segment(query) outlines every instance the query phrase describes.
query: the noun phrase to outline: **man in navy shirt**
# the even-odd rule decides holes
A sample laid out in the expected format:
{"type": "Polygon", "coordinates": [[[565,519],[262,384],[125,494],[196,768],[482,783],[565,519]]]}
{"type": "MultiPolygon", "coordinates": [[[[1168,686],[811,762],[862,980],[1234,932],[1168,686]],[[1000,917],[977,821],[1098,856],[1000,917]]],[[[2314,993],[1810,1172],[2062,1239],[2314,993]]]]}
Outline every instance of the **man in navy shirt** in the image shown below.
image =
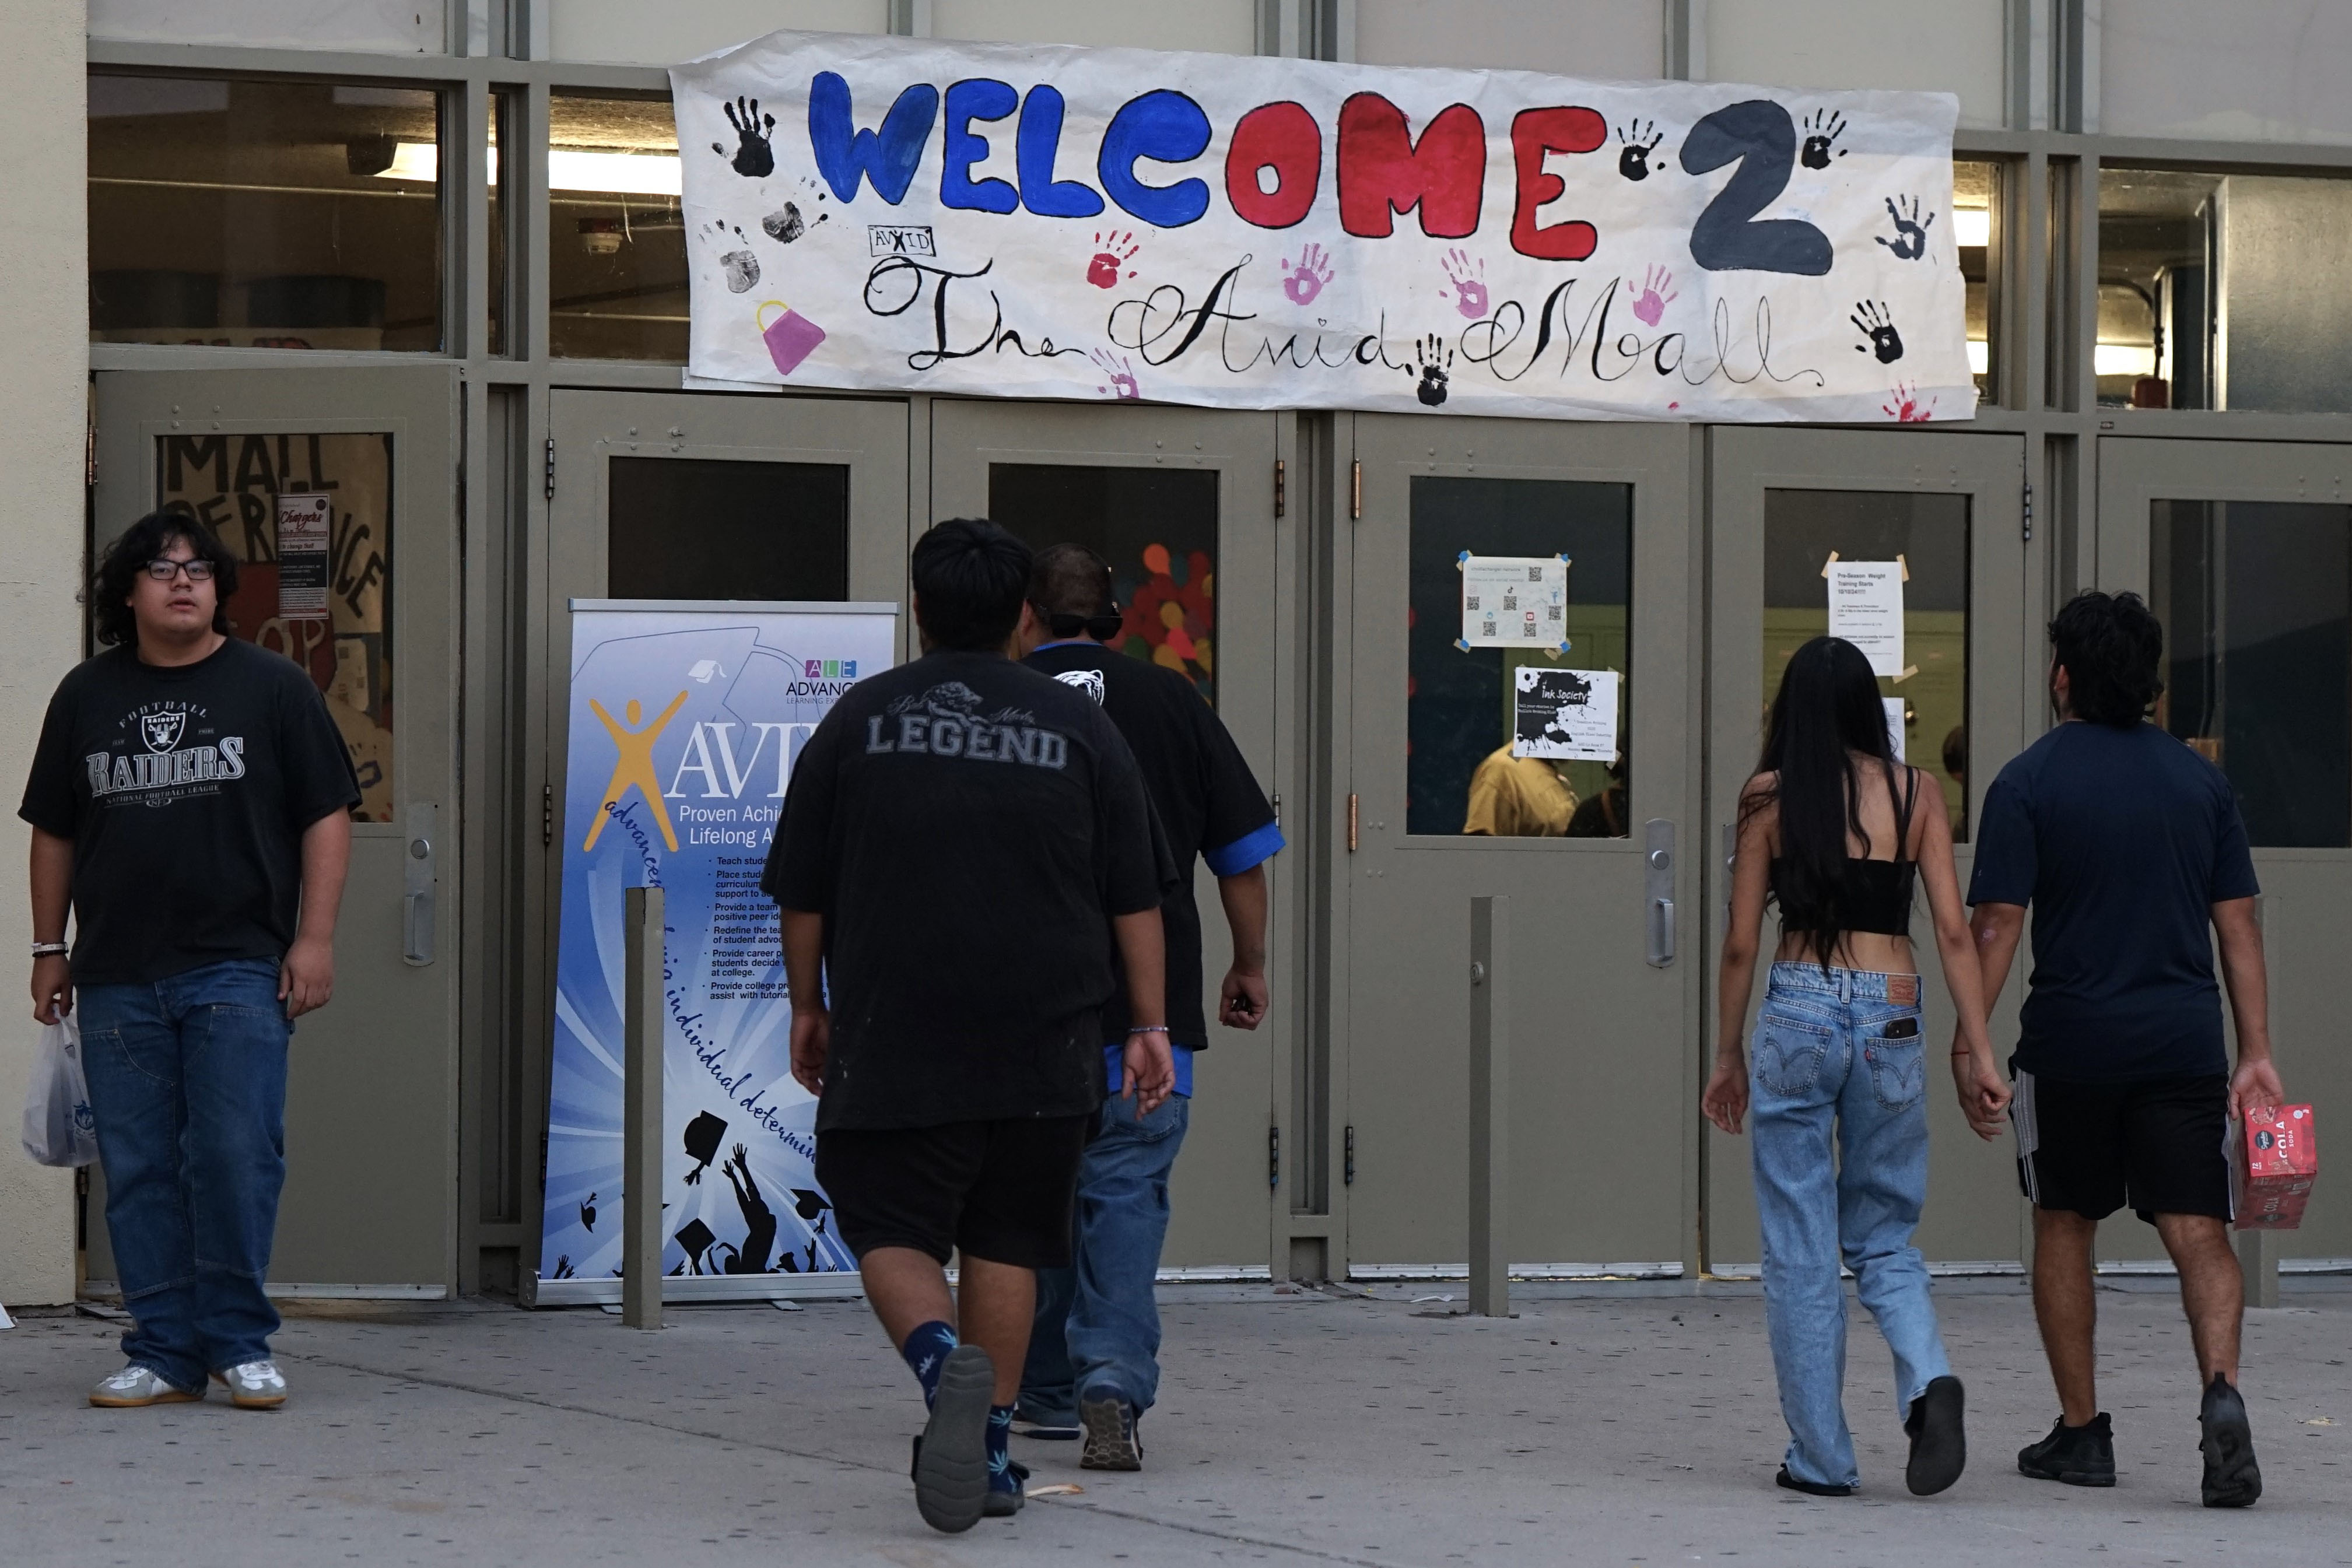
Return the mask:
{"type": "MultiPolygon", "coordinates": [[[[1234,956],[1219,990],[1219,1019],[1232,1029],[1255,1030],[1269,1004],[1265,973],[1267,885],[1264,863],[1285,843],[1272,809],[1233,739],[1188,676],[1106,647],[1121,628],[1108,563],[1082,545],[1056,544],[1036,557],[1021,633],[1030,665],[1092,699],[1129,744],[1181,873],[1160,906],[1165,934],[1167,1019],[1173,1055],[1174,1094],[1154,1111],[1132,1099],[1108,1098],[1080,1171],[1075,1267],[1039,1270],[1038,1307],[1015,1419],[1030,1437],[1085,1437],[1082,1468],[1135,1469],[1141,1466],[1137,1421],[1157,1396],[1160,1327],[1153,1288],[1169,1217],[1168,1181],[1187,1125],[1195,1051],[1206,1047],[1201,925],[1192,886],[1196,854],[1216,876],[1234,956]]],[[[1103,1011],[1106,1069],[1116,1094],[1127,1014],[1124,991],[1103,1011]]]]}
{"type": "MultiPolygon", "coordinates": [[[[2031,905],[2033,962],[2008,1110],[2016,1133],[2021,1185],[2035,1207],[2034,1305],[2063,1413],[2050,1436],[2020,1453],[2023,1474],[2082,1486],[2114,1485],[2112,1421],[2096,1408],[2093,1244],[2098,1221],[2126,1204],[2157,1228],[2179,1270],[2202,1386],[2203,1499],[2209,1507],[2247,1507],[2262,1485],[2238,1379],[2243,1281],[2226,1231],[2232,1206],[2225,1139],[2230,1117],[2274,1106],[2284,1097],[2271,1058],[2263,949],[2247,835],[2228,779],[2218,768],[2145,717],[2160,691],[2161,626],[2137,595],[2084,592],[2052,622],[2052,689],[2061,723],[2003,768],[1986,796],[1969,897],[1987,997],[2000,993],[2031,905]],[[2234,1076],[2226,1057],[2211,932],[2216,932],[2240,1048],[2234,1076]]],[[[1962,1081],[1962,1107],[1980,1131],[1997,1123],[2004,1097],[1999,1085],[1962,1081]]]]}

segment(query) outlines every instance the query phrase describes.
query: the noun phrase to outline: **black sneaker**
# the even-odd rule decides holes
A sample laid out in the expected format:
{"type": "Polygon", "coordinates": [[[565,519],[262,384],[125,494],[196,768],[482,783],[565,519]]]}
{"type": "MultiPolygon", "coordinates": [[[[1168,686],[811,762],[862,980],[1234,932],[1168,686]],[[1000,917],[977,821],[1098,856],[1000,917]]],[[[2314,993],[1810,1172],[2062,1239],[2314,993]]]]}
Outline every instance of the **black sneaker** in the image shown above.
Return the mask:
{"type": "Polygon", "coordinates": [[[2049,1437],[2019,1451],[2019,1470],[2028,1477],[2084,1487],[2113,1487],[2116,1482],[2111,1416],[2104,1411],[2082,1427],[2068,1427],[2061,1416],[2049,1437]]]}
{"type": "Polygon", "coordinates": [[[1826,1498],[1842,1498],[1853,1495],[1856,1489],[1851,1486],[1806,1481],[1793,1478],[1784,1464],[1776,1473],[1776,1484],[1781,1488],[1811,1496],[1826,1498]]]}
{"type": "Polygon", "coordinates": [[[1904,1426],[1911,1444],[1906,1477],[1907,1488],[1914,1495],[1931,1496],[1950,1488],[1959,1478],[1967,1462],[1963,1419],[1964,1390],[1958,1379],[1948,1375],[1933,1379],[1912,1406],[1904,1426]]]}
{"type": "Polygon", "coordinates": [[[1029,1468],[1012,1460],[1001,1476],[992,1475],[982,1510],[983,1518],[1007,1517],[1019,1513],[1025,1502],[1025,1482],[1030,1474],[1029,1468]]]}
{"type": "Polygon", "coordinates": [[[942,1365],[929,1420],[915,1447],[913,1474],[919,1510],[927,1523],[947,1533],[969,1530],[982,1517],[990,1485],[986,1431],[995,1376],[990,1357],[979,1344],[962,1343],[949,1352],[942,1365]]]}
{"type": "Polygon", "coordinates": [[[1079,1415],[1085,1436],[1080,1464],[1082,1469],[1129,1471],[1139,1470],[1141,1455],[1136,1411],[1116,1394],[1081,1398],[1079,1415]]]}
{"type": "Polygon", "coordinates": [[[2218,1373],[2202,1396],[2200,1412],[2201,1441],[2204,1462],[2201,1493],[2205,1507],[2239,1508],[2250,1506],[2262,1495],[2262,1479],[2252,1447],[2250,1423],[2241,1394],[2218,1373]]]}

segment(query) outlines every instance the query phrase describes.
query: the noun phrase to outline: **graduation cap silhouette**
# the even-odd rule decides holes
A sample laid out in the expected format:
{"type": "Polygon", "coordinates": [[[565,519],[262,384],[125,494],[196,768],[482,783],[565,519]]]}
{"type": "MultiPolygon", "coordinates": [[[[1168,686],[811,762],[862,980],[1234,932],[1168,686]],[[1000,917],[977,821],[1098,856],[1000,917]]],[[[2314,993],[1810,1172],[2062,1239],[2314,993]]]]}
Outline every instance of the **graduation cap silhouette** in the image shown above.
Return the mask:
{"type": "Polygon", "coordinates": [[[804,1221],[815,1221],[822,1211],[832,1207],[827,1199],[817,1190],[794,1187],[792,1191],[797,1216],[804,1221]]]}
{"type": "Polygon", "coordinates": [[[708,1168],[717,1155],[729,1124],[723,1119],[707,1111],[698,1114],[683,1130],[684,1151],[699,1164],[684,1177],[688,1186],[698,1183],[702,1171],[708,1168]]]}
{"type": "Polygon", "coordinates": [[[698,1218],[689,1220],[673,1238],[684,1249],[694,1264],[694,1271],[699,1273],[701,1257],[718,1239],[707,1225],[698,1218]]]}

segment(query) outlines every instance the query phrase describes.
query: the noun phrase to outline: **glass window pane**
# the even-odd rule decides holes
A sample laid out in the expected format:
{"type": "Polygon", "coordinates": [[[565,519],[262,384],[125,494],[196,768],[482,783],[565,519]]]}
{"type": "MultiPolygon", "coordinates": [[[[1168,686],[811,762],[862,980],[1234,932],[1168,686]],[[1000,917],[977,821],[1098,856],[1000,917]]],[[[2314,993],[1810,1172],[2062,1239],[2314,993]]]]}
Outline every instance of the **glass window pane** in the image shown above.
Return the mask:
{"type": "Polygon", "coordinates": [[[89,81],[89,197],[91,340],[300,349],[436,350],[442,345],[442,250],[438,173],[439,94],[408,88],[93,73],[89,81]]]}
{"type": "Polygon", "coordinates": [[[447,51],[447,0],[360,0],[321,5],[319,0],[89,0],[88,32],[92,38],[188,45],[335,49],[415,54],[442,54],[447,51]]]}
{"type": "Polygon", "coordinates": [[[350,750],[363,796],[355,821],[394,821],[394,671],[391,614],[392,442],[390,434],[166,434],[157,444],[160,505],[199,518],[239,561],[238,584],[226,604],[232,634],[285,654],[305,668],[318,686],[350,750]],[[325,549],[300,549],[304,534],[290,527],[282,538],[279,517],[315,497],[324,502],[325,549]]]}
{"type": "Polygon", "coordinates": [[[1215,602],[1219,509],[1217,470],[992,463],[990,471],[990,516],[1035,549],[1070,541],[1093,549],[1112,566],[1114,594],[1125,615],[1120,645],[1126,654],[1185,674],[1213,706],[1215,695],[1215,602]]]}
{"type": "Polygon", "coordinates": [[[1630,643],[1632,487],[1623,484],[1415,476],[1411,483],[1407,790],[1407,832],[1417,835],[1628,836],[1626,758],[1632,679],[1630,643]],[[1464,645],[1465,582],[1462,557],[1569,558],[1564,626],[1568,653],[1464,645]],[[1517,755],[1519,669],[1617,673],[1616,763],[1517,755]]]}
{"type": "Polygon", "coordinates": [[[1995,284],[1990,265],[1994,214],[1999,211],[2000,165],[1990,162],[1955,162],[1952,225],[1960,269],[1965,281],[1967,352],[1980,400],[1993,402],[1998,382],[1993,356],[1999,340],[1990,320],[1996,312],[1995,284]]]}
{"type": "Polygon", "coordinates": [[[2150,601],[2167,632],[2166,691],[2158,701],[2158,723],[2222,768],[2232,784],[2253,845],[2278,847],[2352,847],[2352,507],[2330,504],[2158,500],[2151,506],[2150,601]]]}
{"type": "Polygon", "coordinates": [[[887,34],[889,30],[889,0],[697,0],[690,5],[648,5],[642,0],[563,0],[546,8],[549,47],[552,59],[667,67],[728,48],[781,28],[836,33],[887,34]]]}
{"type": "Polygon", "coordinates": [[[635,598],[686,600],[842,601],[848,592],[849,470],[845,465],[615,456],[610,459],[608,481],[608,591],[635,598]]]}
{"type": "Polygon", "coordinates": [[[1947,91],[1958,95],[1962,126],[1998,127],[2003,124],[2005,8],[2000,0],[1709,0],[1703,12],[1706,78],[1803,88],[1905,89],[1947,91]]]}
{"type": "Polygon", "coordinates": [[[685,362],[688,347],[688,285],[677,143],[669,100],[663,95],[627,97],[557,93],[551,99],[549,178],[550,352],[558,357],[685,362]]]}
{"type": "Polygon", "coordinates": [[[1602,79],[1653,79],[1664,76],[1664,34],[1655,7],[1622,5],[1622,0],[1551,0],[1533,7],[1519,0],[1449,0],[1439,5],[1425,0],[1356,0],[1355,61],[1370,65],[1507,68],[1602,79]]]}
{"type": "Polygon", "coordinates": [[[2101,405],[2303,413],[2352,409],[2352,288],[2345,287],[2346,257],[2352,255],[2352,183],[2332,179],[2105,168],[2100,174],[2100,292],[2096,365],[2101,405]]]}
{"type": "Polygon", "coordinates": [[[2338,0],[2266,0],[2261,5],[2216,5],[2210,0],[2105,0],[2099,17],[2100,130],[2110,134],[2273,141],[2352,142],[2352,97],[2343,88],[2352,70],[2352,10],[2338,0]]]}
{"type": "Polygon", "coordinates": [[[1832,551],[1842,561],[1902,561],[1909,575],[1903,584],[1903,664],[1879,681],[1883,698],[1904,701],[1902,746],[1905,760],[1941,783],[1956,841],[1967,841],[1969,501],[1965,496],[1881,492],[1771,489],[1766,495],[1763,674],[1759,722],[1778,691],[1783,669],[1799,646],[1829,630],[1827,567],[1832,551]]]}

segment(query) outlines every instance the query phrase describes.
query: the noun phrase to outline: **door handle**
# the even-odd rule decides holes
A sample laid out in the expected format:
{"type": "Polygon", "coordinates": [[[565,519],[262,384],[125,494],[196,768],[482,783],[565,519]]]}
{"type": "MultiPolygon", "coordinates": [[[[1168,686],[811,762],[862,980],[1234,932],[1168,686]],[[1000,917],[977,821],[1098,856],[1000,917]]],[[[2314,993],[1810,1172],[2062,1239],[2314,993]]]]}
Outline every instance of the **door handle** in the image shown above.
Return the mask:
{"type": "Polygon", "coordinates": [[[436,808],[433,803],[413,802],[407,806],[403,859],[404,870],[404,903],[403,907],[404,962],[412,967],[424,967],[434,963],[436,942],[436,808]]]}
{"type": "Polygon", "coordinates": [[[1674,962],[1675,948],[1675,825],[1669,819],[1653,819],[1645,823],[1644,863],[1647,961],[1652,967],[1664,967],[1674,962]]]}

